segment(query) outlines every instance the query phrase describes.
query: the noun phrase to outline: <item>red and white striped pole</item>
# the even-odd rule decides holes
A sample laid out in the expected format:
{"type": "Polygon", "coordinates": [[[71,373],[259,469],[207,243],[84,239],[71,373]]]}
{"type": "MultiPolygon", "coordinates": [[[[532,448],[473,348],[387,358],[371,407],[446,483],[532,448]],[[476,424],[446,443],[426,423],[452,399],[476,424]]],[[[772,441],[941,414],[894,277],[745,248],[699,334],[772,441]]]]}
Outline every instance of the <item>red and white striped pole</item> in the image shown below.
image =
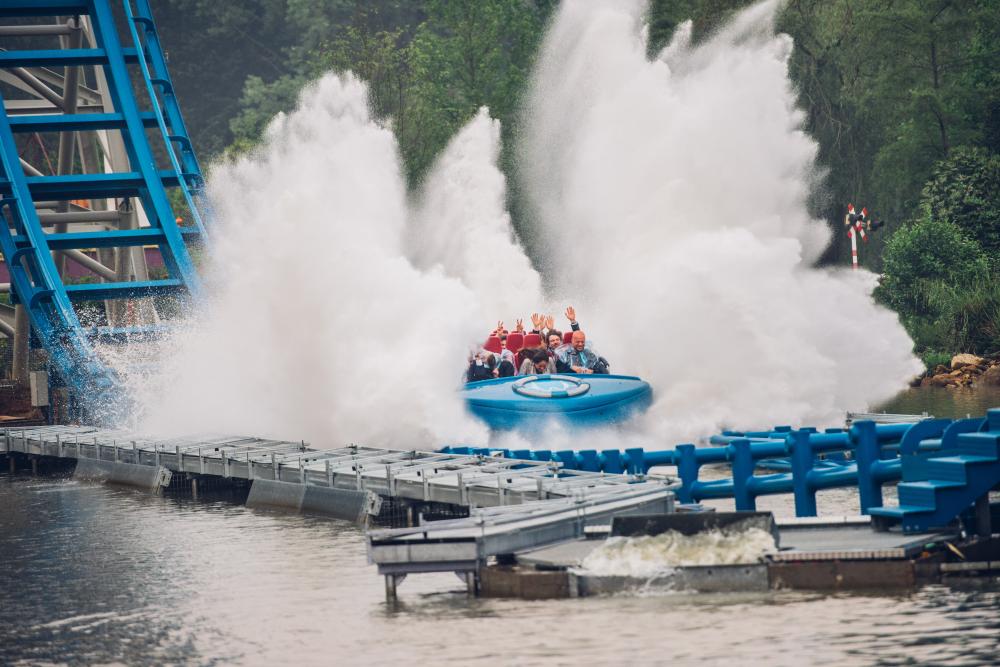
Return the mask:
{"type": "Polygon", "coordinates": [[[862,240],[867,243],[867,235],[865,231],[865,224],[868,214],[866,208],[863,208],[860,214],[856,214],[853,204],[848,204],[848,212],[845,218],[845,224],[848,236],[851,242],[852,264],[852,268],[856,270],[859,266],[857,240],[857,236],[860,235],[862,240]]]}
{"type": "Polygon", "coordinates": [[[848,231],[848,235],[851,241],[852,267],[853,269],[857,270],[859,265],[858,260],[858,255],[857,242],[854,228],[852,226],[848,231]]]}

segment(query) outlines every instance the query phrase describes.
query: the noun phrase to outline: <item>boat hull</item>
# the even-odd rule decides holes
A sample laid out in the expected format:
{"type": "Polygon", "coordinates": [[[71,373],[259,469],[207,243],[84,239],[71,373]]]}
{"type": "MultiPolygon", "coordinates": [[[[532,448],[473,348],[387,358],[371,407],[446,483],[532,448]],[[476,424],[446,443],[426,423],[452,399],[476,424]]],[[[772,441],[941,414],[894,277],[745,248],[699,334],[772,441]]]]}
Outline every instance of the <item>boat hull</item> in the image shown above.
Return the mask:
{"type": "Polygon", "coordinates": [[[592,428],[612,425],[626,421],[647,408],[652,401],[652,392],[648,383],[635,376],[558,374],[560,375],[519,376],[468,383],[462,391],[468,410],[495,430],[536,430],[554,421],[572,428],[592,428]]]}

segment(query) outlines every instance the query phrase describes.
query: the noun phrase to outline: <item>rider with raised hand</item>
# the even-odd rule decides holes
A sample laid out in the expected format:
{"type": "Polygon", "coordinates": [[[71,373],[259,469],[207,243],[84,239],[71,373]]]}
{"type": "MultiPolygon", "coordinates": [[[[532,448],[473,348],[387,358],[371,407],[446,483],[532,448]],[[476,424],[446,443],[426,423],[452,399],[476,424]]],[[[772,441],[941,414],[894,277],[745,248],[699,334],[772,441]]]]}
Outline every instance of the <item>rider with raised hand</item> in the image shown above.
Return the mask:
{"type": "Polygon", "coordinates": [[[563,345],[556,350],[556,370],[561,373],[600,374],[609,374],[609,366],[607,361],[587,346],[586,335],[580,328],[576,318],[575,308],[568,306],[565,314],[571,325],[573,332],[570,345],[563,345]]]}
{"type": "Polygon", "coordinates": [[[579,331],[580,327],[576,319],[576,315],[574,307],[568,306],[565,311],[565,315],[570,322],[571,330],[574,331],[579,331]]]}

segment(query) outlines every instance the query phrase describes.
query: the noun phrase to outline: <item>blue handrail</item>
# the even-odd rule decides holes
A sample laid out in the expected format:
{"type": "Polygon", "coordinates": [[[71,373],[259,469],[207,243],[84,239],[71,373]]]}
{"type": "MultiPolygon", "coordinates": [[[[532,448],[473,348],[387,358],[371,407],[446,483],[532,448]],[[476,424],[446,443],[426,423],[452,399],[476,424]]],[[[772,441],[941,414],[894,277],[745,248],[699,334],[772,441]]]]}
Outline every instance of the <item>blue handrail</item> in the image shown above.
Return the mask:
{"type": "Polygon", "coordinates": [[[831,429],[821,433],[812,428],[776,427],[769,431],[727,432],[709,439],[718,446],[700,447],[683,443],[671,450],[645,451],[640,448],[622,450],[491,450],[487,448],[452,447],[442,450],[454,453],[491,455],[498,452],[509,458],[559,461],[567,468],[612,473],[647,473],[652,466],[675,465],[682,484],[677,493],[681,502],[692,503],[707,499],[734,498],[737,510],[755,510],[757,496],[793,493],[797,516],[815,516],[817,490],[858,485],[861,512],[867,515],[869,508],[882,506],[882,487],[886,482],[901,479],[903,459],[896,456],[896,450],[908,454],[940,448],[941,439],[955,439],[959,434],[979,430],[984,419],[957,420],[927,419],[916,423],[877,424],[870,421],[857,422],[849,430],[831,429]],[[758,475],[754,472],[761,460],[789,456],[791,472],[758,475]],[[701,466],[715,463],[731,463],[732,477],[708,481],[699,479],[701,466]],[[821,465],[817,456],[831,452],[851,452],[855,460],[842,464],[821,465]]]}

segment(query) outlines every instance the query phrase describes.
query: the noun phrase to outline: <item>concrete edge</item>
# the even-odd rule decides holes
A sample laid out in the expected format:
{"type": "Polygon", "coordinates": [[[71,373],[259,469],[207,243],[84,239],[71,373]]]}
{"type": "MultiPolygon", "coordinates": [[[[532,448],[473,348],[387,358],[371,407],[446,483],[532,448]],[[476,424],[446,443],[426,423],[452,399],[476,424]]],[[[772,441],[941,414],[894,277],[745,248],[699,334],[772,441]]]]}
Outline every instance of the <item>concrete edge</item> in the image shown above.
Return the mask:
{"type": "Polygon", "coordinates": [[[264,479],[254,479],[246,503],[249,508],[279,509],[302,514],[315,514],[357,522],[362,522],[369,516],[377,516],[381,508],[381,497],[371,491],[342,489],[264,479]]]}
{"type": "Polygon", "coordinates": [[[77,460],[74,476],[76,480],[119,485],[154,492],[169,485],[172,474],[170,470],[162,466],[151,466],[84,458],[77,460]]]}

